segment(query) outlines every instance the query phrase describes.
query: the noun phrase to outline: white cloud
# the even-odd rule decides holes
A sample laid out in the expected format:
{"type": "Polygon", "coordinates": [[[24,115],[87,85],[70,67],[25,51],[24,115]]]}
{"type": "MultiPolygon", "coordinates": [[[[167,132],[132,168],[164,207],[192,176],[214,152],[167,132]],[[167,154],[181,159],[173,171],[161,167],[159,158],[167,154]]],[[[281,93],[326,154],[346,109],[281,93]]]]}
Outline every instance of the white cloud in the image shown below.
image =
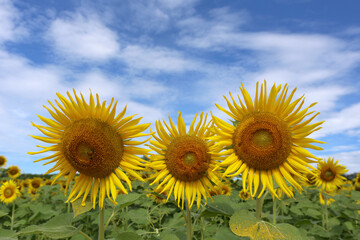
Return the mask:
{"type": "Polygon", "coordinates": [[[95,16],[86,16],[79,14],[75,14],[65,17],[56,19],[52,23],[47,34],[49,39],[58,53],[67,59],[79,59],[95,61],[102,61],[107,60],[115,56],[118,52],[119,46],[116,33],[107,27],[95,16]]]}
{"type": "Polygon", "coordinates": [[[183,54],[174,50],[161,47],[149,47],[137,45],[129,45],[123,49],[119,57],[122,60],[127,63],[129,69],[134,69],[147,70],[167,72],[180,72],[188,70],[195,69],[196,65],[191,59],[187,59],[183,54]]]}
{"type": "Polygon", "coordinates": [[[11,41],[16,40],[17,36],[18,37],[24,36],[27,32],[20,23],[19,15],[20,15],[19,11],[13,6],[12,1],[8,0],[0,0],[0,27],[1,25],[0,32],[0,43],[4,42],[5,41],[11,41]]]}
{"type": "Polygon", "coordinates": [[[331,134],[336,134],[341,133],[345,134],[349,132],[351,136],[351,134],[355,130],[359,130],[360,126],[360,103],[356,103],[337,112],[334,112],[330,114],[323,125],[323,129],[316,135],[319,136],[325,136],[331,134]]]}

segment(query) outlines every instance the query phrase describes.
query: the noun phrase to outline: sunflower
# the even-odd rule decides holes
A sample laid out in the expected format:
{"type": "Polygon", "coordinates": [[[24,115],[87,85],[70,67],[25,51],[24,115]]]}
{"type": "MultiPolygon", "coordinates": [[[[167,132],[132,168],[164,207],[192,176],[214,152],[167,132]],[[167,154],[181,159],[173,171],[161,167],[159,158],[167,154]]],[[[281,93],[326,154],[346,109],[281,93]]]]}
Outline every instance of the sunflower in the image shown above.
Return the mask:
{"type": "Polygon", "coordinates": [[[198,114],[196,114],[187,133],[185,124],[180,111],[177,123],[177,129],[169,115],[170,126],[164,121],[163,121],[170,135],[164,128],[160,120],[156,122],[157,136],[154,135],[155,140],[149,142],[153,145],[148,145],[151,149],[157,153],[150,156],[149,167],[157,172],[152,177],[152,185],[163,179],[156,189],[164,188],[160,193],[168,190],[167,202],[173,190],[175,199],[180,207],[180,201],[182,201],[181,207],[183,208],[185,199],[190,209],[197,198],[197,207],[200,207],[202,197],[206,200],[210,195],[209,191],[213,190],[215,186],[220,184],[220,177],[219,168],[215,170],[216,161],[222,159],[222,157],[216,157],[209,153],[213,150],[213,145],[206,138],[211,135],[209,128],[211,121],[207,122],[207,113],[204,118],[203,113],[200,114],[200,120],[194,129],[196,119],[198,114]]]}
{"type": "Polygon", "coordinates": [[[0,187],[0,200],[6,204],[13,202],[20,194],[16,184],[11,180],[6,182],[0,187]]]}
{"type": "Polygon", "coordinates": [[[337,159],[335,163],[333,158],[328,157],[327,161],[319,160],[321,161],[319,161],[316,173],[316,186],[319,187],[321,186],[322,191],[331,192],[335,191],[336,190],[344,184],[346,180],[346,178],[342,176],[340,176],[348,171],[344,165],[338,164],[338,160],[337,159]]]}
{"type": "Polygon", "coordinates": [[[38,189],[37,190],[43,185],[43,182],[41,178],[36,177],[30,180],[30,187],[34,189],[38,189]]]}
{"type": "Polygon", "coordinates": [[[223,195],[231,196],[232,191],[232,187],[231,187],[230,183],[222,183],[218,186],[217,186],[219,189],[220,194],[223,195]]]}
{"type": "Polygon", "coordinates": [[[304,96],[292,101],[296,88],[287,97],[288,89],[287,83],[283,88],[274,84],[267,96],[266,80],[259,90],[259,82],[256,86],[256,94],[254,102],[243,85],[240,89],[244,99],[244,104],[238,95],[240,105],[236,102],[231,94],[232,103],[224,96],[230,111],[216,104],[217,108],[233,118],[233,125],[213,116],[213,120],[216,126],[212,129],[216,135],[209,138],[216,144],[217,156],[225,155],[226,159],[218,165],[227,167],[223,175],[232,177],[242,174],[243,189],[248,190],[253,197],[259,188],[259,198],[266,188],[277,197],[274,189],[273,178],[286,195],[293,197],[293,193],[287,185],[286,180],[299,191],[303,189],[293,177],[306,178],[298,172],[310,172],[309,168],[315,169],[309,163],[317,162],[318,158],[311,154],[306,148],[317,150],[323,150],[312,143],[324,143],[306,136],[320,129],[321,122],[308,124],[320,113],[308,112],[309,108],[313,107],[315,103],[306,108],[301,110],[305,100],[304,96]],[[262,189],[258,187],[262,185],[262,189]]]}
{"type": "Polygon", "coordinates": [[[7,171],[9,177],[13,179],[17,178],[21,173],[20,169],[16,166],[10,166],[7,171]]]}
{"type": "Polygon", "coordinates": [[[101,103],[96,93],[96,103],[91,92],[89,103],[86,102],[82,94],[80,93],[81,99],[73,89],[74,97],[67,91],[67,98],[58,93],[59,102],[55,100],[56,106],[49,102],[53,110],[45,106],[53,119],[39,116],[40,120],[49,126],[43,126],[32,123],[32,125],[42,132],[47,137],[39,136],[32,136],[33,138],[53,145],[45,147],[40,146],[43,150],[36,152],[29,152],[29,154],[37,154],[47,152],[54,152],[53,154],[35,161],[48,160],[44,165],[55,162],[54,166],[45,173],[59,172],[52,183],[62,176],[68,175],[65,190],[65,195],[70,183],[78,172],[80,177],[75,181],[67,200],[72,202],[83,196],[82,204],[85,205],[85,201],[89,193],[94,209],[96,204],[96,200],[99,192],[99,209],[103,208],[105,195],[116,205],[117,187],[128,193],[121,181],[124,180],[128,185],[131,192],[132,188],[128,175],[143,181],[142,177],[134,170],[142,170],[143,160],[135,155],[146,155],[150,150],[136,147],[149,139],[142,142],[129,139],[151,135],[154,133],[142,134],[151,124],[138,124],[141,118],[133,119],[135,115],[124,117],[126,110],[126,106],[120,114],[116,115],[116,109],[117,101],[112,98],[111,103],[106,107],[106,101],[101,103]]]}
{"type": "Polygon", "coordinates": [[[0,156],[0,167],[4,167],[6,165],[7,159],[6,160],[5,156],[0,156]]]}
{"type": "MultiPolygon", "coordinates": [[[[321,205],[325,205],[325,197],[323,191],[319,191],[319,197],[320,203],[321,205]]],[[[327,197],[327,205],[329,205],[336,200],[332,199],[334,198],[327,197]]],[[[328,193],[327,193],[328,195],[330,194],[328,193]]]]}
{"type": "Polygon", "coordinates": [[[248,192],[244,189],[243,189],[239,192],[239,196],[242,200],[246,200],[245,201],[250,199],[251,196],[249,192],[248,192]]]}

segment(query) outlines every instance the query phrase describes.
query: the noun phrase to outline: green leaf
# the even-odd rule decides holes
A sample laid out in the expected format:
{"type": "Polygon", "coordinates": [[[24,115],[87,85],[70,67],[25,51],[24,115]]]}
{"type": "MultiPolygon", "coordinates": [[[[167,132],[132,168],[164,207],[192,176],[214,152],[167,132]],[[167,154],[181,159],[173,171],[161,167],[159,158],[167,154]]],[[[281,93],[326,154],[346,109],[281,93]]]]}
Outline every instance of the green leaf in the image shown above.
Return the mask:
{"type": "Polygon", "coordinates": [[[331,234],[325,230],[325,229],[318,225],[314,225],[309,231],[314,235],[319,236],[325,238],[330,238],[331,236],[331,234]]]}
{"type": "Polygon", "coordinates": [[[122,194],[118,196],[117,201],[118,205],[116,206],[116,210],[118,210],[124,208],[133,204],[144,195],[136,193],[130,193],[128,194],[122,194]]]}
{"type": "Polygon", "coordinates": [[[228,227],[223,227],[225,226],[221,227],[217,230],[215,236],[212,238],[215,240],[225,240],[223,239],[230,240],[237,240],[240,238],[237,236],[232,232],[230,230],[228,227]]]}
{"type": "Polygon", "coordinates": [[[321,217],[321,212],[317,210],[313,209],[308,209],[305,214],[307,216],[309,216],[313,218],[318,219],[321,217]]]}
{"type": "Polygon", "coordinates": [[[230,216],[234,214],[234,210],[232,206],[231,205],[231,201],[228,196],[216,196],[212,199],[214,199],[214,201],[207,204],[206,208],[201,214],[201,216],[206,217],[213,217],[217,215],[219,215],[230,216]]]}
{"type": "Polygon", "coordinates": [[[303,215],[303,214],[299,207],[297,206],[291,206],[290,209],[291,212],[297,215],[303,215]]]}
{"type": "Polygon", "coordinates": [[[138,209],[132,209],[127,212],[122,213],[121,216],[125,218],[126,219],[130,220],[135,223],[138,224],[144,224],[148,223],[148,219],[147,217],[148,213],[146,209],[140,208],[138,209]]]}
{"type": "Polygon", "coordinates": [[[275,225],[264,221],[259,221],[255,218],[254,214],[245,210],[240,210],[233,215],[230,219],[229,225],[232,232],[239,236],[248,237],[254,240],[266,239],[271,240],[279,239],[290,240],[299,240],[303,239],[300,233],[297,228],[289,224],[284,223],[275,225]]]}
{"type": "Polygon", "coordinates": [[[82,204],[82,199],[78,198],[80,199],[78,199],[72,203],[73,213],[73,218],[87,212],[91,210],[93,205],[91,201],[85,201],[85,205],[83,207],[82,204]]]}
{"type": "Polygon", "coordinates": [[[17,234],[15,231],[3,229],[0,229],[0,240],[16,240],[18,239],[17,234]]]}
{"type": "Polygon", "coordinates": [[[355,201],[360,201],[360,191],[352,191],[351,194],[351,199],[355,201]]]}
{"type": "Polygon", "coordinates": [[[328,221],[329,227],[331,229],[336,226],[340,225],[340,221],[335,217],[332,217],[334,218],[330,218],[328,221]]]}
{"type": "Polygon", "coordinates": [[[80,231],[80,227],[78,228],[71,226],[71,223],[73,218],[72,213],[68,213],[66,214],[58,215],[51,219],[47,222],[41,225],[32,225],[25,228],[18,232],[19,235],[34,234],[43,234],[48,237],[56,239],[64,238],[73,236],[74,235],[78,232],[80,231]]]}
{"type": "Polygon", "coordinates": [[[181,240],[174,234],[167,234],[162,236],[161,235],[160,240],[181,240]]]}
{"type": "Polygon", "coordinates": [[[0,218],[7,215],[9,214],[5,211],[0,209],[0,218]]]}
{"type": "Polygon", "coordinates": [[[117,239],[135,240],[142,240],[141,236],[140,236],[137,234],[133,232],[123,232],[119,234],[117,239]]]}
{"type": "Polygon", "coordinates": [[[344,223],[344,225],[348,230],[353,231],[355,230],[353,223],[349,221],[348,221],[344,223]]]}

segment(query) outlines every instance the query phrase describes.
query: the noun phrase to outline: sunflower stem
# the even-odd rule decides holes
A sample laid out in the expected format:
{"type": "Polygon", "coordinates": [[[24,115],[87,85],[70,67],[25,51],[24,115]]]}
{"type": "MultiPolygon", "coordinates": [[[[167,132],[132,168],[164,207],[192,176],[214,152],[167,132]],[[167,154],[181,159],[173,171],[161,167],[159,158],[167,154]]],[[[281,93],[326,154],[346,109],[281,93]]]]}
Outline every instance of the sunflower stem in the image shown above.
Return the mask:
{"type": "Polygon", "coordinates": [[[277,212],[277,200],[278,199],[274,198],[273,203],[273,224],[276,224],[277,212]]]}
{"type": "Polygon", "coordinates": [[[101,210],[100,208],[99,221],[99,225],[98,240],[104,240],[104,208],[102,208],[101,210]]]}
{"type": "Polygon", "coordinates": [[[192,230],[191,217],[191,213],[189,205],[189,203],[186,199],[187,204],[186,205],[186,217],[187,233],[187,240],[192,240],[192,230]]]}
{"type": "Polygon", "coordinates": [[[324,194],[324,207],[325,223],[325,228],[328,232],[328,215],[327,202],[328,200],[326,194],[324,194]]]}
{"type": "Polygon", "coordinates": [[[262,211],[263,203],[265,195],[266,194],[262,194],[262,196],[260,197],[258,196],[261,191],[262,187],[262,183],[260,182],[258,189],[257,198],[256,215],[257,220],[261,220],[262,211]]]}
{"type": "Polygon", "coordinates": [[[200,220],[201,228],[201,240],[204,240],[205,238],[205,234],[204,236],[205,230],[204,216],[203,218],[202,216],[200,220]]]}
{"type": "Polygon", "coordinates": [[[14,201],[12,204],[12,211],[11,220],[11,224],[10,229],[13,230],[14,220],[15,205],[14,201]]]}

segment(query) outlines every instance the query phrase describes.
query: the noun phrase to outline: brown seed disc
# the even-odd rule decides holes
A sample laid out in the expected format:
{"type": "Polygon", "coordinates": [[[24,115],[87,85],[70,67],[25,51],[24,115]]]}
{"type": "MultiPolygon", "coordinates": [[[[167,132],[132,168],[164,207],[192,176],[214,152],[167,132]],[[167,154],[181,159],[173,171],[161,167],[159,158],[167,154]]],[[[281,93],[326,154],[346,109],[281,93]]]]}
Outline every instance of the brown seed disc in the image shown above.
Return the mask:
{"type": "Polygon", "coordinates": [[[207,144],[203,140],[198,137],[194,136],[181,136],[174,139],[169,145],[165,156],[167,168],[172,175],[177,179],[188,182],[198,180],[204,176],[209,168],[210,158],[209,150],[207,144]]]}
{"type": "Polygon", "coordinates": [[[336,174],[337,173],[330,168],[324,168],[326,169],[322,169],[321,172],[320,176],[321,178],[322,179],[327,182],[331,181],[335,178],[336,174]]]}
{"type": "Polygon", "coordinates": [[[18,170],[14,168],[13,168],[9,170],[10,175],[16,175],[18,172],[18,170]]]}
{"type": "Polygon", "coordinates": [[[33,180],[31,183],[32,187],[35,188],[39,188],[41,184],[39,180],[33,180]]]}
{"type": "Polygon", "coordinates": [[[246,116],[239,122],[233,136],[233,142],[235,154],[251,168],[263,170],[273,169],[277,168],[286,160],[290,153],[292,144],[291,138],[291,134],[286,123],[272,113],[264,112],[253,113],[246,116]]]}
{"type": "Polygon", "coordinates": [[[97,119],[89,118],[75,121],[65,129],[62,141],[62,152],[67,161],[80,173],[91,177],[102,178],[110,175],[118,166],[122,158],[124,149],[123,141],[119,133],[108,124],[97,119]]]}
{"type": "Polygon", "coordinates": [[[4,196],[5,198],[9,198],[14,194],[14,190],[12,188],[8,187],[4,190],[4,196]]]}
{"type": "Polygon", "coordinates": [[[0,157],[0,166],[4,165],[6,160],[5,157],[1,156],[0,157]]]}

